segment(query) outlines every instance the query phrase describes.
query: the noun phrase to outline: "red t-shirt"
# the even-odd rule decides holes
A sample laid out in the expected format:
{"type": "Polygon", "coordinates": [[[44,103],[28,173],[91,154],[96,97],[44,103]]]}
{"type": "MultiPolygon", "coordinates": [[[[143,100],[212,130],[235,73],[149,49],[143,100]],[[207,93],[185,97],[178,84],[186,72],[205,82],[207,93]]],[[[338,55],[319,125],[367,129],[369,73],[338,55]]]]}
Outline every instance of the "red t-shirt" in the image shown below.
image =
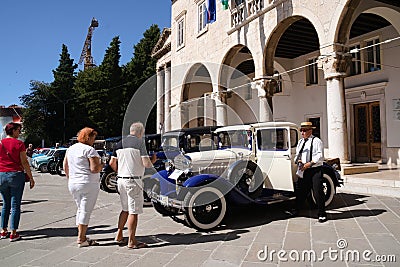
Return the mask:
{"type": "Polygon", "coordinates": [[[10,172],[23,171],[20,158],[20,153],[25,150],[25,146],[23,142],[17,139],[13,138],[5,138],[1,140],[0,149],[0,172],[10,172]],[[10,155],[11,156],[7,155],[7,150],[10,155]]]}

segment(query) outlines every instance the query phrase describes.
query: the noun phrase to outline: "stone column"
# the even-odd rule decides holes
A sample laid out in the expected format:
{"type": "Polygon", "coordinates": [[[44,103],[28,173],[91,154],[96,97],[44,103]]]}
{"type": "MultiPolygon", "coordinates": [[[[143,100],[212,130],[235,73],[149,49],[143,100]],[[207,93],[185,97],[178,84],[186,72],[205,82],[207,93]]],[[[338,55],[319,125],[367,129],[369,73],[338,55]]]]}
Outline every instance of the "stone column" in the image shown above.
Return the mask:
{"type": "Polygon", "coordinates": [[[260,107],[259,111],[258,122],[266,122],[273,121],[273,112],[272,97],[274,92],[277,85],[277,81],[272,77],[267,77],[259,78],[255,79],[251,84],[251,88],[257,90],[259,99],[259,103],[260,107]]]}
{"type": "Polygon", "coordinates": [[[336,52],[332,55],[326,56],[321,56],[318,61],[318,66],[323,69],[327,85],[327,114],[328,138],[329,158],[340,158],[341,163],[349,163],[348,150],[348,136],[346,120],[346,112],[344,86],[344,78],[346,75],[346,70],[350,60],[351,62],[351,57],[349,54],[336,52]]]}
{"type": "Polygon", "coordinates": [[[165,69],[165,93],[164,97],[165,101],[164,106],[164,119],[164,131],[170,131],[171,129],[171,114],[170,110],[171,100],[171,71],[170,64],[166,64],[165,69]]]}
{"type": "Polygon", "coordinates": [[[164,122],[164,97],[163,99],[164,91],[164,72],[162,68],[157,69],[157,98],[156,102],[157,106],[157,119],[156,123],[157,133],[162,133],[164,126],[163,128],[164,122]]]}
{"type": "Polygon", "coordinates": [[[216,113],[216,118],[217,126],[226,126],[228,122],[227,117],[227,105],[226,107],[227,92],[223,92],[219,91],[220,92],[213,92],[212,95],[213,100],[214,98],[216,113]]]}

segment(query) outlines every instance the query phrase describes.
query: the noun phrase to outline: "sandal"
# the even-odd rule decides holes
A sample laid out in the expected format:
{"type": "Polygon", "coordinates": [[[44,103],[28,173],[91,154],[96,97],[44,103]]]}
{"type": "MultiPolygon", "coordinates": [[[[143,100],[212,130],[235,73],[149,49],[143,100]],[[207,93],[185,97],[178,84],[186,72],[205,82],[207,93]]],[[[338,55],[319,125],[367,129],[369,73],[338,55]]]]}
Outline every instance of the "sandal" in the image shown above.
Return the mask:
{"type": "Polygon", "coordinates": [[[96,246],[100,244],[94,240],[92,240],[88,238],[86,240],[78,244],[78,246],[79,248],[91,246],[96,246]]]}
{"type": "Polygon", "coordinates": [[[145,248],[149,246],[145,243],[143,242],[138,242],[137,244],[133,246],[129,246],[128,244],[127,248],[130,249],[136,249],[145,248]]]}
{"type": "Polygon", "coordinates": [[[123,238],[119,240],[116,239],[114,240],[117,245],[122,245],[126,244],[126,242],[124,238],[123,238]]]}

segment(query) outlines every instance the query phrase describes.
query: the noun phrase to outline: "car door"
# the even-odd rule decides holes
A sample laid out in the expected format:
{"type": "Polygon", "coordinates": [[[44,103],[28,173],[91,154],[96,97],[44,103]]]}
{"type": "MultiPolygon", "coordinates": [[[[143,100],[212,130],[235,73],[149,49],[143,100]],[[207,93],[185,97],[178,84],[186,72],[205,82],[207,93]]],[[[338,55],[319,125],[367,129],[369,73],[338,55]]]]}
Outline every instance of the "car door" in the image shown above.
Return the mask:
{"type": "Polygon", "coordinates": [[[297,130],[289,127],[268,127],[264,128],[260,128],[256,130],[256,151],[257,163],[266,178],[264,185],[267,188],[278,190],[294,191],[293,181],[294,175],[294,167],[293,160],[296,148],[298,136],[297,130]]]}

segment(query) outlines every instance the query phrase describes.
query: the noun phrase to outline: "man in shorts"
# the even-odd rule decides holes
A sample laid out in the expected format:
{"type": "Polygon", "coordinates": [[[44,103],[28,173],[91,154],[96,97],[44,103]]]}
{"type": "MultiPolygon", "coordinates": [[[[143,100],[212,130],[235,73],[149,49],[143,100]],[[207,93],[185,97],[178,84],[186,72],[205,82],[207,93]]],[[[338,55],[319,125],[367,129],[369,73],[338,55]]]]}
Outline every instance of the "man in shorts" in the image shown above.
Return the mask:
{"type": "Polygon", "coordinates": [[[142,248],[147,246],[147,244],[142,242],[137,241],[135,235],[138,222],[138,215],[143,213],[143,204],[144,200],[143,195],[143,183],[142,178],[144,174],[145,168],[150,168],[155,160],[155,158],[151,161],[147,153],[144,141],[142,138],[144,135],[144,125],[140,122],[135,122],[130,127],[130,135],[125,137],[116,145],[109,164],[118,175],[118,190],[120,194],[122,209],[119,216],[118,225],[118,229],[115,240],[119,244],[124,244],[123,232],[126,222],[128,227],[128,248],[142,248]]]}

